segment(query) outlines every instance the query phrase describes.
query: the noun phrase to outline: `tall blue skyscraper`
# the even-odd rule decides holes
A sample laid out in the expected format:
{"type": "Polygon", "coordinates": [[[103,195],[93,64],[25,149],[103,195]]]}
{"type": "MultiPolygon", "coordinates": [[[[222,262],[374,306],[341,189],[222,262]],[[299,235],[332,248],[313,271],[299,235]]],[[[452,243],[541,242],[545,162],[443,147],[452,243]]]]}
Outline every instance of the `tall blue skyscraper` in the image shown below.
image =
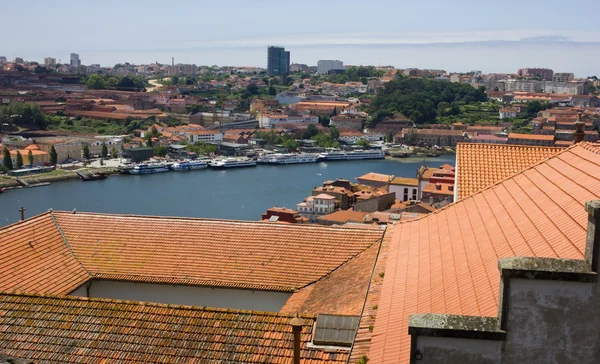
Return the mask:
{"type": "Polygon", "coordinates": [[[270,75],[281,75],[285,74],[289,72],[290,62],[290,52],[285,50],[285,48],[281,47],[270,46],[268,49],[268,58],[267,73],[270,75]]]}

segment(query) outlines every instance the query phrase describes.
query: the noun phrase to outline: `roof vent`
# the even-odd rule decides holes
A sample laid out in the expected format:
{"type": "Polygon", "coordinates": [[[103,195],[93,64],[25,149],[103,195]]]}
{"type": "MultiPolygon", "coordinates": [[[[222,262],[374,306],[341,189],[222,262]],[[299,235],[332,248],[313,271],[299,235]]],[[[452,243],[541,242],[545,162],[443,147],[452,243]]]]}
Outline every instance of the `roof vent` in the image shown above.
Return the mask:
{"type": "Polygon", "coordinates": [[[359,324],[359,316],[330,315],[320,314],[318,316],[313,337],[313,343],[316,345],[328,346],[351,347],[359,324]]]}

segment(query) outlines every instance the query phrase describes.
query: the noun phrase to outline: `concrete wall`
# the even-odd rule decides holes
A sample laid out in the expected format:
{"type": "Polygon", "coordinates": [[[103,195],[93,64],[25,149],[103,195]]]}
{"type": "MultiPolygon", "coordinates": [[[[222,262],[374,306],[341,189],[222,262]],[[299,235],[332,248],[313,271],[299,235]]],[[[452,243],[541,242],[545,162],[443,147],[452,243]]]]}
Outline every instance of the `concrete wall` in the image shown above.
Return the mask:
{"type": "Polygon", "coordinates": [[[423,357],[417,361],[419,364],[444,363],[479,364],[497,364],[501,363],[502,351],[502,346],[503,342],[499,341],[457,338],[437,337],[423,337],[418,338],[417,345],[417,349],[423,357]]]}
{"type": "Polygon", "coordinates": [[[510,286],[507,297],[503,298],[507,303],[506,339],[494,341],[475,338],[471,339],[444,337],[416,336],[416,345],[412,348],[413,354],[422,356],[421,360],[411,362],[426,363],[496,363],[500,364],[523,363],[555,364],[569,363],[590,364],[600,362],[600,316],[598,312],[600,305],[597,282],[591,283],[555,280],[525,279],[510,279],[510,286]]]}
{"type": "MultiPolygon", "coordinates": [[[[140,283],[104,280],[92,280],[89,290],[89,297],[120,299],[163,303],[238,309],[277,312],[281,309],[289,297],[290,293],[234,289],[214,288],[178,285],[158,284],[140,283]]],[[[74,296],[88,297],[84,285],[70,294],[74,296]]]]}
{"type": "Polygon", "coordinates": [[[511,279],[510,284],[509,306],[504,361],[506,363],[600,363],[600,321],[598,293],[598,284],[594,283],[517,279],[511,279]]]}
{"type": "Polygon", "coordinates": [[[381,211],[391,208],[390,207],[395,201],[395,193],[389,193],[384,195],[366,200],[360,201],[356,201],[354,205],[354,211],[370,212],[381,211]]]}

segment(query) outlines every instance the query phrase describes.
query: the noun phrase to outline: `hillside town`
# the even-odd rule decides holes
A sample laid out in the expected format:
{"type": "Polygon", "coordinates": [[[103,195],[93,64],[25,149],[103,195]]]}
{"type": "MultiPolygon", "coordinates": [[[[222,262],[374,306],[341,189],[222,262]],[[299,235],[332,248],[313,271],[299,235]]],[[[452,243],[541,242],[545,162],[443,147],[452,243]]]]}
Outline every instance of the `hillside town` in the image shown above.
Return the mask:
{"type": "Polygon", "coordinates": [[[83,149],[87,146],[90,156],[126,155],[126,151],[138,148],[153,148],[153,156],[165,157],[169,151],[182,145],[186,151],[205,150],[210,153],[236,156],[257,155],[257,148],[283,152],[315,151],[322,152],[331,147],[352,148],[387,143],[387,155],[401,158],[417,152],[434,154],[444,147],[455,148],[458,142],[555,146],[571,145],[576,122],[584,122],[585,141],[597,142],[600,122],[598,90],[600,81],[594,78],[575,79],[572,73],[557,73],[549,69],[525,68],[513,74],[486,74],[476,71],[465,74],[449,73],[443,70],[396,69],[392,67],[358,67],[344,65],[342,61],[320,61],[316,67],[289,63],[290,54],[282,48],[269,47],[268,58],[279,68],[235,67],[213,67],[184,64],[119,64],[113,67],[84,66],[78,54],[71,54],[70,63],[60,64],[48,56],[43,63],[25,61],[19,58],[11,62],[0,56],[0,84],[1,110],[0,143],[8,149],[15,167],[19,153],[24,159],[29,150],[35,151],[32,165],[76,163],[84,161],[83,149]],[[413,83],[421,80],[459,85],[474,90],[485,90],[476,102],[472,98],[453,102],[439,101],[431,117],[422,108],[409,113],[391,109],[382,101],[388,87],[413,83]],[[58,157],[54,161],[49,153],[53,146],[58,157]],[[101,153],[105,144],[109,153],[101,153]]]}
{"type": "Polygon", "coordinates": [[[522,68],[507,74],[344,64],[340,59],[319,60],[316,65],[293,63],[294,51],[271,45],[265,49],[267,67],[222,66],[170,63],[86,65],[84,57],[72,52],[67,63],[51,56],[37,61],[0,57],[0,205],[21,217],[0,227],[0,363],[291,363],[295,364],[476,363],[597,363],[600,359],[600,281],[600,81],[595,75],[577,79],[568,69],[522,68]],[[63,201],[101,200],[95,211],[64,207],[63,201]],[[216,214],[222,210],[251,211],[252,220],[216,214]],[[30,205],[24,196],[45,186],[30,205]],[[192,214],[201,208],[211,214],[192,214]]]}

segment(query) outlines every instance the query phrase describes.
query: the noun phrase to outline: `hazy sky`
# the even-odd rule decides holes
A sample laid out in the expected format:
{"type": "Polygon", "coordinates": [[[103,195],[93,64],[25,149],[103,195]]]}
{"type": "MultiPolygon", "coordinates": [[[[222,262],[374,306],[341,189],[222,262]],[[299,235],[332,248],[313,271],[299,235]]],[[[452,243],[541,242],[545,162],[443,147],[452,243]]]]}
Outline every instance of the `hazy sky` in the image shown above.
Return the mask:
{"type": "Polygon", "coordinates": [[[600,44],[600,1],[582,0],[572,3],[554,0],[487,1],[483,0],[359,1],[348,0],[262,1],[246,0],[198,1],[114,0],[92,1],[34,0],[26,1],[0,0],[3,34],[0,38],[0,54],[12,59],[17,56],[40,61],[47,55],[67,61],[70,52],[79,53],[84,64],[98,63],[110,65],[120,62],[147,63],[155,61],[169,63],[172,55],[181,63],[266,66],[266,47],[273,44],[282,45],[291,51],[292,62],[314,64],[319,59],[341,59],[347,64],[389,64],[399,67],[441,68],[450,71],[482,70],[486,72],[515,72],[518,67],[546,66],[559,71],[573,71],[579,76],[599,74],[600,44]]]}

